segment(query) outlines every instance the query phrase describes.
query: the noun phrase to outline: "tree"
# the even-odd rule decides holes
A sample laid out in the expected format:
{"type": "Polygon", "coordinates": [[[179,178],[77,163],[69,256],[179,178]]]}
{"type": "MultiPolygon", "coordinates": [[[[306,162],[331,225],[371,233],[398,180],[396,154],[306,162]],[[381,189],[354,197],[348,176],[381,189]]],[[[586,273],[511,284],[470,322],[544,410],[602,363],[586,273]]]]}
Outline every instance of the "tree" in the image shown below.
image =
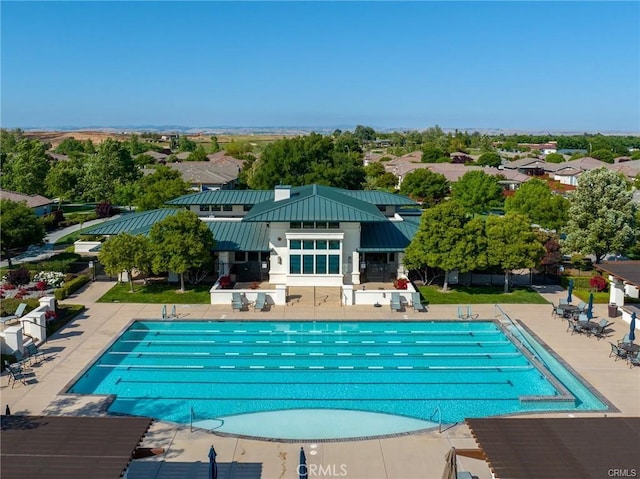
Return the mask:
{"type": "Polygon", "coordinates": [[[185,135],[181,135],[178,141],[178,150],[181,152],[191,152],[195,150],[197,146],[196,142],[190,139],[185,135]]]}
{"type": "Polygon", "coordinates": [[[187,161],[208,161],[207,154],[203,146],[199,145],[200,146],[197,146],[195,150],[193,150],[187,159],[187,161]]]}
{"type": "Polygon", "coordinates": [[[166,166],[159,166],[152,174],[144,176],[135,183],[135,195],[132,202],[140,211],[150,210],[160,208],[168,201],[188,193],[189,191],[189,184],[182,179],[181,173],[166,166]]]}
{"type": "Polygon", "coordinates": [[[452,198],[460,202],[462,205],[475,214],[484,212],[493,207],[499,207],[503,201],[502,188],[495,176],[486,174],[482,171],[468,171],[457,181],[452,184],[452,198]]]}
{"type": "Polygon", "coordinates": [[[62,140],[60,144],[56,147],[55,152],[60,154],[69,155],[67,156],[73,155],[75,156],[85,154],[85,147],[82,141],[78,140],[73,137],[69,137],[62,140]]]}
{"type": "Polygon", "coordinates": [[[505,275],[504,292],[509,293],[509,273],[515,269],[532,268],[536,266],[545,253],[545,249],[536,234],[531,227],[529,217],[516,213],[509,213],[504,216],[489,216],[486,221],[487,255],[489,265],[498,267],[503,270],[505,275]]]}
{"type": "Polygon", "coordinates": [[[168,271],[176,273],[180,276],[181,291],[184,292],[184,277],[189,270],[201,267],[210,261],[211,250],[216,244],[212,233],[204,222],[192,212],[184,210],[153,225],[150,232],[153,253],[152,266],[153,271],[157,273],[168,271]]]}
{"type": "Polygon", "coordinates": [[[559,153],[550,153],[545,157],[545,161],[549,163],[561,163],[565,162],[565,159],[563,155],[559,153]]]}
{"type": "Polygon", "coordinates": [[[51,167],[45,180],[46,191],[49,196],[54,198],[58,198],[58,207],[60,210],[62,201],[69,201],[81,197],[82,193],[81,186],[81,180],[83,176],[83,168],[82,161],[72,156],[69,160],[55,162],[51,167]]]}
{"type": "Polygon", "coordinates": [[[562,259],[561,247],[559,237],[557,234],[548,232],[538,231],[537,233],[539,240],[543,245],[545,249],[545,253],[539,262],[539,266],[546,274],[549,269],[552,271],[556,271],[562,259]]]}
{"type": "Polygon", "coordinates": [[[426,266],[442,269],[445,273],[444,278],[443,291],[448,290],[448,277],[450,272],[457,269],[461,272],[465,272],[486,267],[486,245],[483,222],[480,218],[472,219],[464,207],[454,202],[446,202],[424,211],[419,229],[409,245],[405,250],[404,265],[411,269],[421,269],[426,266]]]}
{"type": "Polygon", "coordinates": [[[362,143],[370,141],[375,140],[376,136],[376,133],[373,128],[361,125],[357,125],[354,131],[353,136],[358,139],[362,143]]]}
{"type": "Polygon", "coordinates": [[[0,199],[0,230],[2,233],[0,237],[0,249],[7,260],[10,269],[12,266],[11,259],[14,249],[20,247],[25,247],[34,244],[41,244],[46,234],[42,220],[37,217],[32,209],[27,206],[25,202],[16,202],[6,199],[0,199]]]}
{"type": "Polygon", "coordinates": [[[505,212],[516,212],[527,215],[532,222],[539,225],[544,228],[549,229],[559,230],[566,224],[568,217],[569,201],[560,195],[554,194],[546,182],[539,179],[534,178],[522,184],[512,197],[507,198],[505,202],[505,212]]]}
{"type": "Polygon", "coordinates": [[[366,175],[365,182],[365,189],[371,190],[378,189],[383,189],[387,191],[396,191],[398,180],[397,176],[390,172],[386,171],[382,163],[378,162],[374,162],[364,167],[366,175]]]}
{"type": "Polygon", "coordinates": [[[50,167],[46,152],[49,146],[35,139],[21,139],[15,146],[13,153],[8,155],[6,162],[3,164],[2,177],[3,188],[31,195],[37,194],[41,195],[45,194],[44,182],[50,167]]]}
{"type": "Polygon", "coordinates": [[[425,163],[433,163],[437,162],[440,158],[449,158],[449,153],[441,148],[431,146],[427,146],[422,150],[422,154],[421,161],[425,163]]]}
{"type": "Polygon", "coordinates": [[[218,140],[217,136],[211,136],[211,140],[210,151],[212,153],[216,153],[222,150],[218,142],[218,140]]]}
{"type": "Polygon", "coordinates": [[[107,273],[111,275],[118,276],[123,272],[127,273],[128,280],[131,292],[134,292],[133,281],[133,270],[145,272],[149,271],[152,259],[150,251],[150,242],[148,238],[142,235],[132,235],[128,233],[122,233],[110,238],[104,242],[98,255],[98,259],[104,266],[107,273]]]}
{"type": "Polygon", "coordinates": [[[424,206],[429,207],[433,206],[443,200],[449,193],[449,183],[444,175],[433,172],[427,168],[421,168],[408,173],[403,180],[400,187],[400,193],[409,196],[414,199],[423,203],[424,206]]]}
{"type": "Polygon", "coordinates": [[[133,181],[138,177],[139,171],[134,162],[129,151],[122,143],[112,139],[108,139],[99,145],[97,154],[90,157],[85,161],[82,182],[84,199],[91,201],[101,201],[111,199],[117,184],[133,181]]]}
{"type": "Polygon", "coordinates": [[[476,163],[481,166],[486,166],[497,167],[502,164],[502,159],[498,153],[492,152],[488,152],[482,154],[478,159],[476,163]]]}
{"type": "Polygon", "coordinates": [[[578,185],[570,201],[569,218],[566,230],[567,235],[562,247],[568,255],[574,252],[595,255],[597,264],[609,253],[622,253],[634,243],[637,232],[635,215],[636,207],[632,201],[632,194],[629,183],[622,175],[603,168],[599,168],[583,173],[578,180],[578,185]]]}
{"type": "Polygon", "coordinates": [[[599,149],[597,150],[592,152],[590,156],[593,158],[595,158],[607,163],[613,163],[614,161],[615,155],[611,150],[607,149],[599,149]]]}

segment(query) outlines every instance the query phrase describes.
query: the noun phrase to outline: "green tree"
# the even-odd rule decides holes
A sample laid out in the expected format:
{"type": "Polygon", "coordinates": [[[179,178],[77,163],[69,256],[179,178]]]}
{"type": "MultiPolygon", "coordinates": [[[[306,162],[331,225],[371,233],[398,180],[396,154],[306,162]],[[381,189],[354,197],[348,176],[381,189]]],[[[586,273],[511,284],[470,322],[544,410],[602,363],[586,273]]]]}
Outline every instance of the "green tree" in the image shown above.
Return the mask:
{"type": "Polygon", "coordinates": [[[32,209],[27,206],[25,202],[16,202],[6,199],[0,199],[0,230],[2,233],[0,236],[0,248],[5,259],[7,259],[9,268],[12,268],[12,264],[11,259],[14,254],[13,249],[21,247],[25,247],[34,244],[41,244],[46,234],[42,220],[37,217],[32,209]]]}
{"type": "Polygon", "coordinates": [[[444,278],[443,291],[448,290],[448,274],[454,270],[465,272],[486,267],[486,242],[484,232],[484,223],[480,218],[472,219],[463,206],[451,201],[440,204],[424,211],[419,229],[409,245],[405,250],[404,265],[409,268],[419,270],[426,266],[440,269],[444,271],[444,278]]]}
{"type": "Polygon", "coordinates": [[[614,161],[615,155],[611,150],[607,149],[599,149],[597,150],[592,152],[590,156],[592,157],[600,160],[607,163],[613,163],[614,161]]]}
{"type": "Polygon", "coordinates": [[[563,155],[559,153],[550,153],[545,157],[545,161],[549,163],[561,163],[565,162],[565,159],[563,155]]]}
{"type": "Polygon", "coordinates": [[[185,292],[184,281],[185,276],[190,270],[201,267],[210,261],[212,249],[216,244],[212,233],[205,223],[192,212],[184,210],[153,225],[150,232],[153,253],[152,268],[154,272],[158,273],[167,271],[177,273],[180,277],[181,292],[185,292]]]}
{"type": "Polygon", "coordinates": [[[161,208],[167,201],[189,193],[189,184],[182,179],[181,173],[166,166],[159,166],[152,174],[144,176],[135,183],[135,196],[132,202],[139,211],[149,210],[161,208]]]}
{"type": "Polygon", "coordinates": [[[70,201],[81,197],[82,193],[81,186],[81,182],[83,175],[83,168],[82,161],[72,156],[69,160],[55,162],[51,167],[45,180],[46,191],[49,196],[54,198],[58,198],[59,206],[59,210],[63,201],[70,201]]]}
{"type": "Polygon", "coordinates": [[[427,146],[422,150],[422,154],[421,161],[425,163],[433,163],[437,162],[441,158],[449,158],[450,154],[446,151],[440,148],[432,146],[427,146]]]}
{"type": "Polygon", "coordinates": [[[361,143],[365,143],[376,139],[376,133],[374,129],[370,127],[368,127],[361,125],[357,125],[354,131],[353,136],[358,139],[361,143]]]}
{"type": "Polygon", "coordinates": [[[629,183],[622,175],[603,168],[599,168],[583,173],[578,180],[578,185],[570,201],[569,218],[566,230],[567,236],[563,243],[563,250],[568,254],[575,252],[595,255],[597,264],[609,253],[622,253],[634,243],[637,234],[635,217],[636,205],[631,201],[632,195],[629,183]]]}
{"type": "Polygon", "coordinates": [[[216,153],[222,150],[218,142],[218,140],[217,136],[211,136],[211,140],[210,151],[212,153],[216,153]]]}
{"type": "Polygon", "coordinates": [[[208,161],[207,154],[203,146],[199,145],[200,146],[197,146],[195,150],[193,150],[187,159],[187,161],[208,161]]]}
{"type": "Polygon", "coordinates": [[[492,152],[486,152],[481,155],[478,159],[476,163],[481,166],[485,166],[496,167],[500,166],[502,162],[502,159],[498,153],[492,152]]]}
{"type": "Polygon", "coordinates": [[[152,257],[150,252],[151,248],[150,242],[148,238],[142,235],[132,235],[128,233],[122,233],[110,238],[104,242],[98,255],[98,259],[104,266],[107,273],[118,277],[122,272],[126,272],[131,292],[134,292],[133,279],[133,271],[136,270],[147,273],[150,269],[152,257]]]}
{"type": "Polygon", "coordinates": [[[509,275],[514,269],[534,268],[545,254],[545,250],[538,237],[531,227],[529,217],[516,213],[509,213],[504,216],[489,216],[486,221],[487,255],[489,265],[498,267],[503,270],[505,275],[504,292],[509,292],[509,275]]]}
{"type": "Polygon", "coordinates": [[[3,165],[2,176],[2,180],[3,188],[31,195],[37,194],[44,195],[45,191],[44,185],[47,174],[49,172],[50,164],[46,154],[49,145],[41,142],[35,139],[21,139],[15,146],[13,153],[9,154],[3,165]]]}
{"type": "Polygon", "coordinates": [[[388,191],[396,191],[398,180],[397,176],[390,172],[386,171],[382,163],[378,162],[374,162],[364,167],[366,176],[365,181],[365,189],[371,190],[378,189],[382,189],[388,191]]]}
{"type": "Polygon", "coordinates": [[[546,182],[536,178],[533,178],[520,186],[513,196],[506,199],[505,204],[505,212],[516,212],[528,216],[531,222],[539,225],[544,228],[548,229],[561,230],[566,224],[568,217],[569,201],[560,195],[554,194],[546,182]]]}
{"type": "Polygon", "coordinates": [[[417,201],[422,202],[423,206],[430,207],[440,202],[449,194],[450,186],[448,181],[444,175],[433,172],[427,168],[421,168],[408,173],[403,180],[400,186],[400,193],[409,196],[417,201]]]}
{"type": "Polygon", "coordinates": [[[137,187],[136,183],[128,182],[130,183],[120,183],[116,185],[113,197],[114,204],[123,206],[127,206],[129,211],[131,211],[137,194],[137,187]]]}
{"type": "Polygon", "coordinates": [[[249,142],[243,141],[236,141],[232,139],[230,142],[225,145],[225,154],[233,157],[239,159],[246,159],[248,154],[253,151],[253,147],[249,142]]]}
{"type": "Polygon", "coordinates": [[[178,141],[178,150],[181,152],[191,152],[195,150],[197,146],[196,142],[190,139],[185,135],[181,135],[178,141]]]}
{"type": "Polygon", "coordinates": [[[486,212],[491,208],[501,206],[503,202],[502,188],[497,177],[477,170],[467,172],[457,181],[451,184],[452,198],[456,200],[474,214],[486,212]]]}
{"type": "Polygon", "coordinates": [[[81,155],[85,153],[85,146],[81,140],[78,140],[73,137],[69,137],[62,140],[60,144],[56,147],[55,152],[60,154],[69,155],[81,155]]]}
{"type": "Polygon", "coordinates": [[[90,157],[85,161],[82,182],[84,199],[91,201],[97,201],[110,200],[118,183],[124,183],[136,180],[139,175],[139,171],[134,162],[129,151],[122,143],[112,139],[108,139],[99,145],[97,154],[90,157]]]}

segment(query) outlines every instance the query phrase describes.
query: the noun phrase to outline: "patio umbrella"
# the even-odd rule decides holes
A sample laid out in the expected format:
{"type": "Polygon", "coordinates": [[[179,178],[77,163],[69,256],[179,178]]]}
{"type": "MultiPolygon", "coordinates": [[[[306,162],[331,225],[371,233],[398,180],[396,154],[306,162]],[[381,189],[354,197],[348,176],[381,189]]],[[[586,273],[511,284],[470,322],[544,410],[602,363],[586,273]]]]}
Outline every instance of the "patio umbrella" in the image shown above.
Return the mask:
{"type": "Polygon", "coordinates": [[[442,479],[457,479],[457,465],[456,452],[455,448],[451,448],[447,453],[445,457],[445,468],[442,475],[442,479]]]}
{"type": "Polygon", "coordinates": [[[633,312],[631,317],[630,326],[629,340],[634,342],[635,338],[635,330],[636,314],[637,313],[633,312]]]}
{"type": "Polygon", "coordinates": [[[6,406],[5,414],[6,416],[10,416],[11,414],[10,408],[8,404],[6,406]]]}
{"type": "Polygon", "coordinates": [[[594,300],[593,292],[591,292],[589,298],[588,306],[587,309],[586,313],[589,320],[593,318],[593,298],[594,300]]]}
{"type": "Polygon", "coordinates": [[[299,479],[308,479],[308,472],[307,468],[306,457],[303,447],[301,447],[300,452],[299,464],[298,469],[298,473],[299,479]]]}
{"type": "Polygon", "coordinates": [[[216,453],[212,444],[208,455],[209,459],[209,479],[217,479],[217,464],[215,459],[216,457],[216,453]]]}
{"type": "Polygon", "coordinates": [[[573,283],[573,279],[569,279],[568,290],[567,303],[571,304],[572,300],[573,283]]]}

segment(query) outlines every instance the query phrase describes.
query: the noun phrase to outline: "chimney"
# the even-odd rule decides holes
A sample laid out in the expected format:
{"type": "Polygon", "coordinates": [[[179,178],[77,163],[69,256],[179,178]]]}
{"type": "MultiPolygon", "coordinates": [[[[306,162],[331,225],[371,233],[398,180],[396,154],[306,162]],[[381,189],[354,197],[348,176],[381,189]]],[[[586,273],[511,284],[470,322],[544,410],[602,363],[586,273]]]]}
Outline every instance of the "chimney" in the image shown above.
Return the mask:
{"type": "Polygon", "coordinates": [[[291,185],[277,185],[275,186],[274,195],[274,201],[278,201],[285,200],[290,198],[291,189],[291,185]]]}

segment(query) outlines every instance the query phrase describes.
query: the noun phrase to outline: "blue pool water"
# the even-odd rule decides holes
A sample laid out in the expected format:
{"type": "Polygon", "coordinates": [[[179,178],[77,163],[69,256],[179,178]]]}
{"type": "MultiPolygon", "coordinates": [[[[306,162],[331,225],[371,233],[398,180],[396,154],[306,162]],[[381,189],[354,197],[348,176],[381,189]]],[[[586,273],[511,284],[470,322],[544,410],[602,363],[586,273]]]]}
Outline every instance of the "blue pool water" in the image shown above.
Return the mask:
{"type": "MultiPolygon", "coordinates": [[[[251,434],[253,425],[263,421],[274,411],[353,411],[354,423],[367,422],[359,414],[372,413],[380,423],[408,423],[397,427],[412,430],[433,426],[435,422],[453,423],[468,417],[482,417],[530,411],[607,409],[605,405],[556,362],[550,365],[554,378],[559,379],[574,397],[567,402],[554,379],[549,379],[505,335],[494,322],[274,322],[225,322],[207,321],[185,322],[135,321],[70,388],[71,393],[117,395],[110,407],[111,412],[141,415],[187,424],[194,419],[211,425],[226,424],[226,431],[251,434]],[[251,418],[240,427],[238,418],[251,418]]],[[[381,432],[403,432],[390,427],[381,432]]],[[[329,428],[328,437],[338,435],[329,428]]]]}

